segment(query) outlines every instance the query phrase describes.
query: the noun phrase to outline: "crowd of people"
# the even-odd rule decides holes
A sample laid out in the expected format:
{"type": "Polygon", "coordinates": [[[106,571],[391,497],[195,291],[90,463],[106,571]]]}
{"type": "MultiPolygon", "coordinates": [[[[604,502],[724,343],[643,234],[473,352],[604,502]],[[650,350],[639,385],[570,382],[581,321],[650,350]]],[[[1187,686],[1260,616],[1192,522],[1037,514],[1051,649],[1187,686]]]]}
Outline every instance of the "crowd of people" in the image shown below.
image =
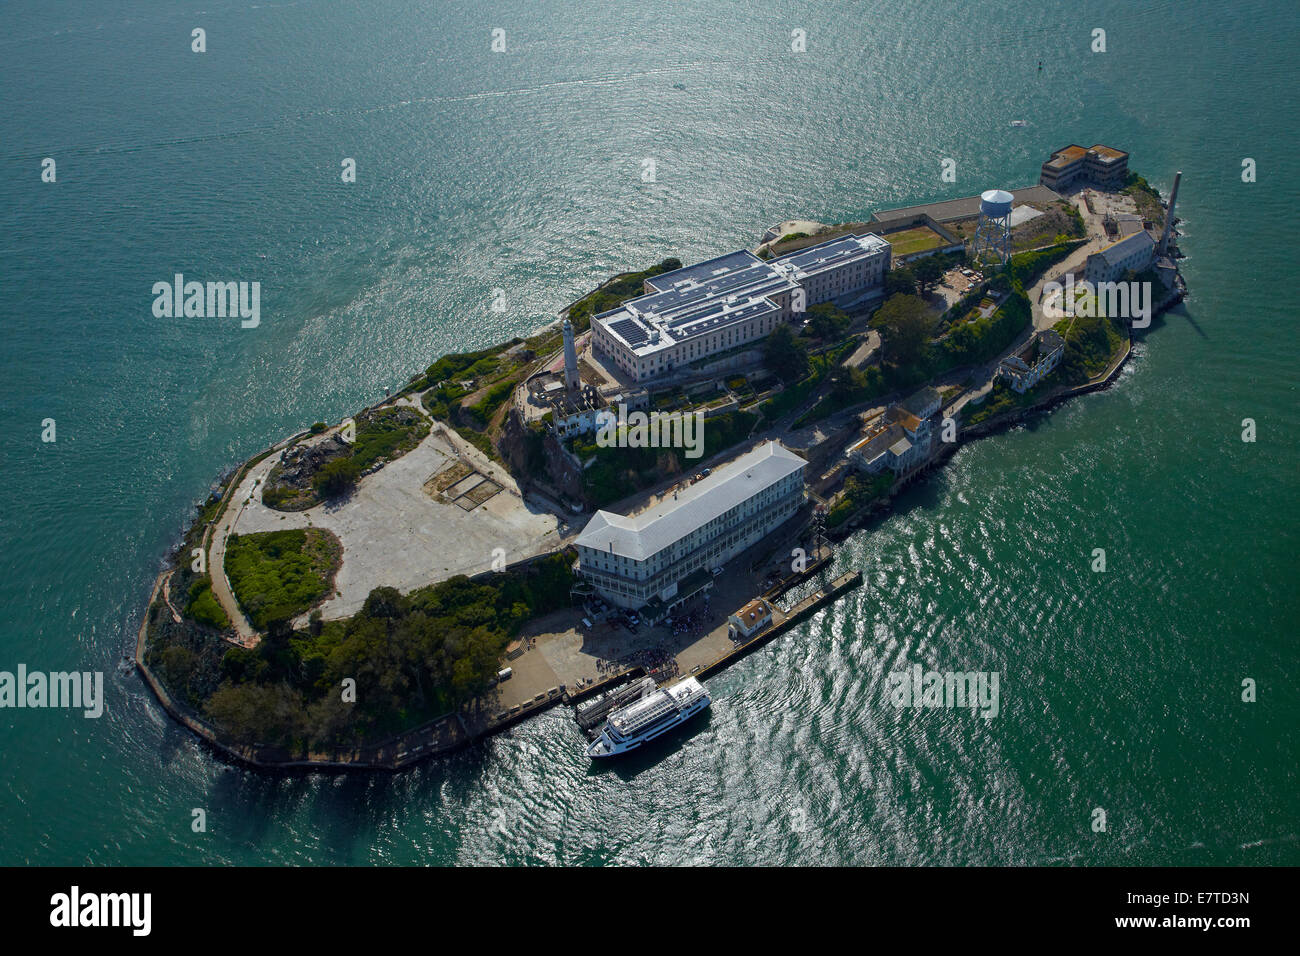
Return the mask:
{"type": "Polygon", "coordinates": [[[623,672],[637,666],[641,667],[646,673],[661,681],[678,673],[678,665],[674,654],[661,645],[656,647],[638,649],[615,660],[597,659],[597,670],[602,674],[614,674],[623,672]]]}

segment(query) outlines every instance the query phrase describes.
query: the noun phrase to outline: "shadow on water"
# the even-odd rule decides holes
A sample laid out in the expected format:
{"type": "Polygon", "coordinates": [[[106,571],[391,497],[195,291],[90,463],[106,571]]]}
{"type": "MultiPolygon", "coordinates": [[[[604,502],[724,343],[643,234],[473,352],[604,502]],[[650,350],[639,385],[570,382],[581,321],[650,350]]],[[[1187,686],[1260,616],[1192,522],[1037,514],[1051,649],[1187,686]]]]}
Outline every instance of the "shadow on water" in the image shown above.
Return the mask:
{"type": "Polygon", "coordinates": [[[712,711],[711,707],[701,715],[693,717],[688,723],[674,729],[630,752],[614,757],[593,760],[588,770],[588,777],[601,776],[612,773],[625,782],[631,782],[639,774],[655,766],[665,759],[681,750],[696,736],[711,725],[712,711]]]}
{"type": "Polygon", "coordinates": [[[395,774],[383,771],[295,772],[263,771],[227,765],[210,787],[208,798],[209,815],[220,820],[234,843],[251,848],[259,847],[279,822],[304,813],[311,822],[311,831],[329,859],[342,863],[365,863],[376,832],[415,807],[438,805],[440,794],[450,781],[480,782],[490,763],[490,748],[479,742],[395,774]]]}
{"type": "Polygon", "coordinates": [[[942,466],[922,476],[896,496],[888,507],[865,518],[853,531],[850,537],[876,531],[889,520],[906,516],[914,510],[935,511],[941,506],[950,477],[942,466]]]}
{"type": "Polygon", "coordinates": [[[216,778],[208,792],[209,821],[221,820],[223,830],[234,844],[254,848],[258,846],[307,799],[318,785],[306,776],[276,776],[227,765],[216,778]]]}
{"type": "Polygon", "coordinates": [[[1134,341],[1144,341],[1151,334],[1164,327],[1168,322],[1168,317],[1177,316],[1202,338],[1208,340],[1208,334],[1187,308],[1186,300],[1182,300],[1161,313],[1152,317],[1150,325],[1144,329],[1134,329],[1134,341]]]}

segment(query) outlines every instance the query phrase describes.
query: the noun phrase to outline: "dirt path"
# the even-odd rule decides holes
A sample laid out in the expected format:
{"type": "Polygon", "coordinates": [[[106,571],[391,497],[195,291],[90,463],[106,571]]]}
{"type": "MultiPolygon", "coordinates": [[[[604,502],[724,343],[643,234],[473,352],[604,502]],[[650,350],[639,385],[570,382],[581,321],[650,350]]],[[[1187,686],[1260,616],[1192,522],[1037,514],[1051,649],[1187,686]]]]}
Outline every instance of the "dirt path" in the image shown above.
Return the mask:
{"type": "Polygon", "coordinates": [[[207,557],[213,592],[237,632],[238,642],[252,648],[260,641],[260,636],[245,617],[234,596],[225,571],[224,562],[227,538],[233,529],[258,481],[267,474],[278,460],[278,456],[272,454],[251,469],[241,480],[217,525],[212,529],[211,540],[207,557]]]}

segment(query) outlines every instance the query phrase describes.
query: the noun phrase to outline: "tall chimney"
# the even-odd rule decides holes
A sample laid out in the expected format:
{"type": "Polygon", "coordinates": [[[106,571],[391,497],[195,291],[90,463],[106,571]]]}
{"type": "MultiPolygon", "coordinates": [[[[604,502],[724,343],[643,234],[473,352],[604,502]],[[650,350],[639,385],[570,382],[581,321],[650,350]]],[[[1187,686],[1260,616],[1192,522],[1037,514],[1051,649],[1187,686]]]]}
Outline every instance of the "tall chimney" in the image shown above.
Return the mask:
{"type": "Polygon", "coordinates": [[[580,382],[573,329],[570,321],[566,318],[563,324],[564,376],[566,387],[571,390],[579,388],[580,382]]]}
{"type": "Polygon", "coordinates": [[[1162,256],[1166,255],[1168,244],[1173,228],[1175,217],[1175,206],[1182,172],[1177,170],[1172,188],[1167,208],[1165,225],[1158,249],[1158,254],[1162,256]]]}

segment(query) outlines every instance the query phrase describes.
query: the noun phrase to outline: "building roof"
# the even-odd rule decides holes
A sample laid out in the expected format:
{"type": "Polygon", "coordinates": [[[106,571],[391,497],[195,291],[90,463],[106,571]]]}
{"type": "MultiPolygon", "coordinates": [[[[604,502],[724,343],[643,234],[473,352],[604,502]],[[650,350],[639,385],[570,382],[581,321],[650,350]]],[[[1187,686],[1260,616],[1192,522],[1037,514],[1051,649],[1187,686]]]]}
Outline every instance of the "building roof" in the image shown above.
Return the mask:
{"type": "Polygon", "coordinates": [[[646,355],[688,339],[724,330],[728,327],[777,310],[769,296],[794,289],[793,281],[747,251],[719,257],[691,267],[652,278],[651,283],[663,283],[662,289],[627,301],[617,308],[596,317],[596,321],[640,355],[646,355]]]}
{"type": "Polygon", "coordinates": [[[930,405],[942,405],[942,394],[935,388],[931,386],[925,386],[903,401],[899,403],[900,407],[914,415],[919,416],[920,410],[930,405]]]}
{"type": "Polygon", "coordinates": [[[1059,348],[1064,347],[1065,342],[1063,337],[1053,329],[1044,329],[1034,333],[1019,351],[1003,359],[999,365],[1017,373],[1025,373],[1044,361],[1059,348]]]}
{"type": "Polygon", "coordinates": [[[760,598],[755,598],[734,613],[731,618],[737,621],[746,634],[752,634],[757,629],[771,622],[771,611],[767,604],[760,598]]]}
{"type": "Polygon", "coordinates": [[[1055,168],[1060,168],[1082,159],[1087,152],[1082,146],[1072,145],[1054,152],[1045,164],[1055,168]]]}
{"type": "Polygon", "coordinates": [[[1103,257],[1107,263],[1112,265],[1117,264],[1127,256],[1145,249],[1153,249],[1155,244],[1154,239],[1144,230],[1123,238],[1092,254],[1103,257]]]}
{"type": "Polygon", "coordinates": [[[776,441],[770,441],[727,464],[715,469],[711,475],[680,491],[675,497],[665,498],[640,514],[625,516],[601,510],[596,512],[576,541],[577,545],[641,561],[650,557],[779,481],[805,468],[805,460],[776,441]]]}
{"type": "MultiPolygon", "coordinates": [[[[888,423],[871,431],[848,450],[850,455],[856,453],[865,462],[870,464],[890,452],[900,456],[912,447],[903,426],[891,420],[893,415],[906,413],[893,406],[885,413],[884,420],[888,423]],[[900,451],[895,450],[904,441],[907,445],[900,451]]],[[[914,416],[907,416],[913,421],[917,421],[914,416]]]]}
{"type": "MultiPolygon", "coordinates": [[[[872,215],[871,223],[886,224],[927,215],[939,223],[979,216],[981,197],[977,195],[927,204],[879,211],[872,215]]],[[[1048,186],[1036,185],[1010,191],[1016,205],[1030,202],[1045,203],[1060,201],[1062,197],[1048,186]]]]}
{"type": "Polygon", "coordinates": [[[761,264],[762,260],[747,250],[739,250],[686,267],[647,278],[644,282],[654,290],[663,291],[681,282],[690,281],[702,282],[706,280],[757,264],[761,264]]]}
{"type": "Polygon", "coordinates": [[[847,235],[782,256],[769,262],[742,250],[648,279],[648,283],[655,291],[630,300],[595,318],[601,325],[639,355],[649,355],[683,341],[719,331],[779,310],[771,297],[791,290],[809,276],[879,254],[889,255],[889,244],[878,236],[867,234],[860,236],[847,235]]]}
{"type": "Polygon", "coordinates": [[[1098,155],[1104,160],[1112,161],[1127,157],[1127,152],[1101,144],[1094,144],[1089,151],[1098,155]]]}
{"type": "Polygon", "coordinates": [[[1058,170],[1083,159],[1090,154],[1094,154],[1101,161],[1108,163],[1128,157],[1126,152],[1101,144],[1095,144],[1088,149],[1076,144],[1072,144],[1062,149],[1054,151],[1049,159],[1042,165],[1058,170]]]}
{"type": "Polygon", "coordinates": [[[908,431],[914,434],[922,424],[920,418],[900,405],[893,405],[886,411],[886,421],[892,424],[898,424],[908,431]]]}
{"type": "Polygon", "coordinates": [[[863,235],[846,235],[784,255],[769,262],[778,271],[798,281],[827,270],[841,267],[850,262],[871,257],[883,252],[888,254],[892,248],[888,242],[880,236],[868,233],[863,235]]]}

